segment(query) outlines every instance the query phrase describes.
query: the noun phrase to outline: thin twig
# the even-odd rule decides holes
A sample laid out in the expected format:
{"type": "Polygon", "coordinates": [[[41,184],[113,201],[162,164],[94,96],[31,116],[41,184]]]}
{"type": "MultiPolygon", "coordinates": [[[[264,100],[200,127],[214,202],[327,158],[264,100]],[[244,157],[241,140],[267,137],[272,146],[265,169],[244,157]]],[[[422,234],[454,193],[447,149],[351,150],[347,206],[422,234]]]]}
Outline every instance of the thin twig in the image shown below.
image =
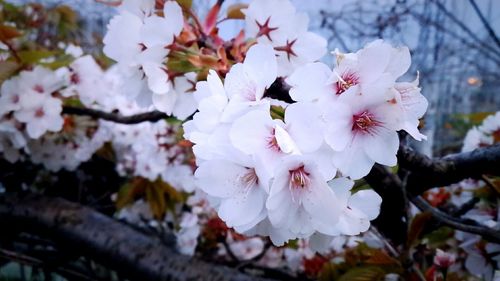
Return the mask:
{"type": "Polygon", "coordinates": [[[62,113],[72,115],[87,116],[123,124],[136,124],[149,121],[150,122],[156,122],[163,119],[171,117],[163,112],[158,111],[154,111],[136,114],[134,115],[126,116],[116,113],[111,113],[99,110],[87,108],[78,107],[70,106],[64,106],[62,113]]]}
{"type": "Polygon", "coordinates": [[[482,23],[488,32],[488,33],[493,40],[494,40],[498,47],[500,47],[500,41],[494,30],[492,28],[482,13],[476,3],[475,0],[469,0],[469,1],[471,4],[476,13],[479,17],[482,23]]]}
{"type": "Polygon", "coordinates": [[[432,213],[433,217],[442,223],[456,229],[466,232],[480,235],[484,239],[496,243],[500,243],[500,232],[483,226],[469,224],[460,219],[452,217],[449,215],[433,207],[421,197],[417,196],[409,199],[422,211],[432,213]]]}

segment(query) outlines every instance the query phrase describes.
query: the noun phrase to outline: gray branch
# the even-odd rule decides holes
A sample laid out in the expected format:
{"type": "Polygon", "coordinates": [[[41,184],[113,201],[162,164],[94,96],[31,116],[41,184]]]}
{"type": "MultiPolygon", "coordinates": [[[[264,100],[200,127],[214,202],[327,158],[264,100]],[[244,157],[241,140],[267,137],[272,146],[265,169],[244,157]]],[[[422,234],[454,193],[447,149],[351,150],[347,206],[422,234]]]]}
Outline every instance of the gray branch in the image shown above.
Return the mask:
{"type": "Polygon", "coordinates": [[[477,149],[473,151],[464,153],[452,154],[445,157],[432,159],[422,154],[416,152],[406,147],[401,147],[398,153],[398,162],[401,168],[407,169],[410,173],[407,180],[407,191],[413,195],[418,195],[433,187],[446,186],[468,178],[480,179],[483,174],[500,176],[500,144],[491,146],[477,149]]]}
{"type": "Polygon", "coordinates": [[[117,123],[126,124],[136,124],[149,121],[150,122],[156,122],[162,119],[167,118],[171,116],[159,111],[154,111],[136,114],[135,115],[125,116],[118,113],[112,113],[94,109],[78,107],[68,106],[64,106],[62,113],[71,115],[88,116],[94,118],[110,121],[117,123]]]}
{"type": "Polygon", "coordinates": [[[126,225],[84,206],[61,199],[32,194],[23,196],[10,194],[0,196],[0,219],[1,225],[8,227],[10,226],[46,236],[66,247],[91,258],[123,274],[133,280],[170,280],[174,281],[195,280],[229,280],[240,281],[265,280],[254,276],[250,276],[225,266],[212,264],[179,254],[164,244],[156,237],[152,237],[137,231],[126,225]]]}

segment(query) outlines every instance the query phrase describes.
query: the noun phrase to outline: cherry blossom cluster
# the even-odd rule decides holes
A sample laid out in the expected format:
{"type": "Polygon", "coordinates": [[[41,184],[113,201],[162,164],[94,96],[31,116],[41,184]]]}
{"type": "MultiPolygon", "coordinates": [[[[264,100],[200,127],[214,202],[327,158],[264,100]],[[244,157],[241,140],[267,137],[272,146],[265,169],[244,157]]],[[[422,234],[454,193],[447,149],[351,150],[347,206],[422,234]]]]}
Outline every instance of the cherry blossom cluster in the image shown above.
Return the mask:
{"type": "Polygon", "coordinates": [[[315,62],[325,55],[327,43],[324,38],[308,30],[309,19],[306,13],[297,12],[295,8],[289,0],[265,1],[267,0],[253,0],[244,12],[245,16],[245,35],[249,38],[256,38],[258,43],[269,44],[275,48],[278,64],[278,76],[288,76],[298,67],[311,62],[315,62]]]}
{"type": "Polygon", "coordinates": [[[109,139],[108,135],[105,130],[100,130],[97,122],[88,118],[67,116],[63,118],[61,114],[62,108],[62,95],[57,92],[67,85],[67,80],[63,70],[57,72],[38,66],[29,71],[23,71],[19,75],[4,82],[1,89],[0,104],[1,123],[0,128],[0,151],[8,161],[15,162],[27,156],[33,163],[42,164],[51,171],[57,171],[62,168],[73,170],[82,162],[87,161],[102,144],[109,139]]]}
{"type": "Polygon", "coordinates": [[[39,66],[24,71],[3,83],[1,88],[0,103],[1,126],[0,133],[0,150],[6,159],[13,162],[27,158],[35,164],[41,164],[51,171],[58,171],[63,168],[69,170],[75,170],[81,163],[86,161],[106,142],[111,138],[109,131],[102,127],[99,122],[88,117],[68,116],[62,116],[62,106],[65,101],[77,97],[85,104],[90,107],[102,104],[111,104],[112,95],[106,94],[112,92],[112,76],[106,75],[91,56],[84,56],[77,59],[67,67],[63,67],[55,71],[39,66]]]}
{"type": "Polygon", "coordinates": [[[500,112],[496,112],[496,113],[486,117],[480,126],[474,127],[468,131],[465,137],[462,149],[462,152],[466,152],[471,151],[477,148],[493,145],[494,144],[500,142],[500,112]]]}
{"type": "Polygon", "coordinates": [[[371,220],[377,216],[381,198],[372,190],[362,190],[352,194],[353,179],[358,179],[366,175],[375,163],[391,166],[396,165],[396,153],[399,147],[398,130],[405,130],[419,140],[425,137],[418,132],[418,120],[426,110],[427,101],[420,93],[417,82],[395,82],[410,66],[410,55],[407,48],[394,48],[379,39],[353,54],[337,54],[337,63],[333,70],[321,63],[311,63],[300,67],[285,80],[291,85],[290,96],[296,102],[289,104],[267,98],[266,91],[278,77],[278,63],[275,49],[269,44],[259,43],[250,48],[243,63],[235,64],[227,74],[223,84],[216,72],[210,72],[206,81],[198,82],[194,96],[198,103],[198,111],[191,121],[184,123],[185,137],[195,144],[193,148],[199,166],[195,174],[200,188],[216,199],[215,205],[221,218],[240,233],[269,236],[277,246],[290,239],[310,237],[312,248],[320,249],[334,237],[341,234],[354,235],[367,230],[371,220]]]}
{"type": "Polygon", "coordinates": [[[180,34],[184,24],[182,9],[175,1],[168,1],[164,3],[161,16],[157,13],[154,0],[137,1],[133,0],[125,0],[120,7],[120,12],[109,22],[107,34],[104,38],[104,53],[109,57],[117,61],[117,66],[124,79],[124,85],[121,93],[143,107],[153,106],[157,109],[182,119],[186,118],[196,110],[196,105],[191,95],[185,94],[193,87],[189,82],[193,78],[193,74],[188,74],[184,76],[171,77],[167,68],[169,48],[174,42],[174,38],[180,34]]]}
{"type": "Polygon", "coordinates": [[[188,153],[187,148],[178,144],[177,138],[179,125],[171,124],[163,120],[155,123],[151,123],[147,122],[134,125],[128,125],[105,122],[105,127],[109,129],[112,135],[111,140],[115,154],[117,158],[117,170],[121,175],[140,176],[153,181],[160,177],[164,180],[180,190],[184,190],[191,193],[194,189],[194,181],[192,167],[186,163],[188,153]]]}

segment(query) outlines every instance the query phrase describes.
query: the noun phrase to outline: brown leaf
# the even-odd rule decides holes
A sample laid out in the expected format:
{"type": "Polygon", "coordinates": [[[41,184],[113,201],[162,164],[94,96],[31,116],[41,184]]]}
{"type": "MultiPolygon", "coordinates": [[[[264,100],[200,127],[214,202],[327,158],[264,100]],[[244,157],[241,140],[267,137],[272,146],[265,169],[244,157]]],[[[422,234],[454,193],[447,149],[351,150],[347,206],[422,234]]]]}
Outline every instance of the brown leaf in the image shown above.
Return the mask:
{"type": "Polygon", "coordinates": [[[243,19],[245,18],[245,14],[242,11],[242,10],[247,8],[248,6],[248,4],[241,3],[237,3],[232,5],[227,8],[227,18],[232,19],[243,19]]]}
{"type": "Polygon", "coordinates": [[[22,33],[18,31],[15,27],[3,25],[0,25],[0,41],[7,41],[14,38],[18,37],[22,35],[22,33]]]}

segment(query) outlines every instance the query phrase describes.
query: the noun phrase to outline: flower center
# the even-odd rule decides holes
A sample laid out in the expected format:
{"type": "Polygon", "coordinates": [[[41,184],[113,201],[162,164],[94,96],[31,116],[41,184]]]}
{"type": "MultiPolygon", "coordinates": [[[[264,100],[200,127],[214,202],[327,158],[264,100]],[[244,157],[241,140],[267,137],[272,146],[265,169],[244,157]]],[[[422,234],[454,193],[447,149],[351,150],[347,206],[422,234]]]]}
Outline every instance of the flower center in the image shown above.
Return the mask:
{"type": "Polygon", "coordinates": [[[359,84],[359,80],[358,76],[351,72],[346,72],[341,75],[339,75],[338,80],[335,84],[335,89],[336,95],[340,95],[346,91],[351,87],[356,85],[359,84]]]}
{"type": "Polygon", "coordinates": [[[353,120],[352,131],[357,132],[367,133],[370,134],[374,134],[377,127],[381,126],[381,122],[377,120],[376,120],[374,115],[367,111],[363,111],[363,112],[359,114],[353,115],[353,120]]]}
{"type": "Polygon", "coordinates": [[[258,184],[259,180],[255,170],[254,168],[248,168],[246,173],[241,177],[241,180],[247,189],[258,184]]]}
{"type": "Polygon", "coordinates": [[[33,88],[34,91],[38,93],[44,93],[44,89],[42,85],[36,84],[33,88]]]}
{"type": "Polygon", "coordinates": [[[43,108],[38,108],[35,112],[35,117],[40,118],[44,116],[45,114],[43,108]]]}
{"type": "Polygon", "coordinates": [[[306,172],[304,167],[303,165],[294,170],[289,170],[290,176],[290,186],[294,189],[302,189],[306,188],[309,184],[310,180],[309,177],[309,173],[306,172]]]}
{"type": "Polygon", "coordinates": [[[267,138],[267,142],[268,148],[274,151],[279,152],[281,151],[281,149],[276,138],[276,130],[274,127],[271,131],[271,135],[267,138]]]}

